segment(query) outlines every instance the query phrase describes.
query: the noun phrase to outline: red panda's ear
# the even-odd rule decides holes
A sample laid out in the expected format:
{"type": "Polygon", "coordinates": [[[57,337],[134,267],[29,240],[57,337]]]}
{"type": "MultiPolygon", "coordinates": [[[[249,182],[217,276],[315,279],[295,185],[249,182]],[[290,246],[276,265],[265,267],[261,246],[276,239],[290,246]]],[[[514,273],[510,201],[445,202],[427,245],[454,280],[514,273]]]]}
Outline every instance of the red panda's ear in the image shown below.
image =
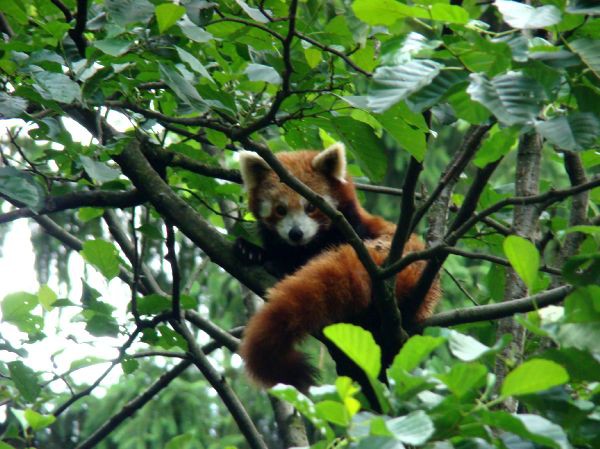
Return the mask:
{"type": "Polygon", "coordinates": [[[345,182],[346,172],[346,163],[345,148],[344,144],[340,142],[337,142],[319,153],[312,161],[312,167],[317,171],[321,172],[327,176],[332,177],[340,181],[345,182]]]}
{"type": "Polygon", "coordinates": [[[263,180],[266,173],[268,173],[271,169],[267,163],[256,153],[249,151],[240,151],[239,156],[240,170],[244,186],[248,191],[255,187],[263,180]]]}

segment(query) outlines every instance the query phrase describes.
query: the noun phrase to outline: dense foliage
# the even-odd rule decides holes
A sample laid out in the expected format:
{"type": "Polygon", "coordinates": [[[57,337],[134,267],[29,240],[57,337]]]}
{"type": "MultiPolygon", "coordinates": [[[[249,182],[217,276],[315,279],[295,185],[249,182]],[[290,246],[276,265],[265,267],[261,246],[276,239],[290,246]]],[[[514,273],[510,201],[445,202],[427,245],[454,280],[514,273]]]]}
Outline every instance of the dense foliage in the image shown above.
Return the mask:
{"type": "MultiPolygon", "coordinates": [[[[0,236],[5,239],[13,221],[30,221],[39,290],[12,292],[1,300],[0,358],[0,449],[28,447],[63,448],[329,447],[378,448],[600,448],[600,103],[600,6],[593,0],[476,1],[422,0],[249,1],[159,0],[0,0],[0,116],[3,120],[0,175],[0,236]],[[237,259],[233,241],[241,237],[258,243],[236,167],[238,149],[256,150],[283,179],[329,214],[335,213],[277,164],[274,151],[325,147],[336,140],[345,143],[364,207],[398,222],[400,248],[412,229],[423,235],[429,249],[414,257],[427,262],[415,303],[439,273],[445,290],[441,310],[405,339],[396,307],[374,294],[385,335],[402,335],[402,349],[388,344],[353,324],[332,324],[323,333],[366,373],[360,383],[335,375],[334,364],[314,340],[305,348],[319,361],[324,384],[305,396],[289,387],[276,386],[268,397],[246,381],[236,350],[243,326],[256,307],[256,297],[277,281],[264,268],[237,259]],[[365,400],[365,387],[376,392],[376,405],[365,400]],[[74,276],[72,266],[84,262],[82,280],[74,276]]],[[[384,268],[370,267],[374,286],[379,286],[409,261],[396,250],[384,268]]]]}

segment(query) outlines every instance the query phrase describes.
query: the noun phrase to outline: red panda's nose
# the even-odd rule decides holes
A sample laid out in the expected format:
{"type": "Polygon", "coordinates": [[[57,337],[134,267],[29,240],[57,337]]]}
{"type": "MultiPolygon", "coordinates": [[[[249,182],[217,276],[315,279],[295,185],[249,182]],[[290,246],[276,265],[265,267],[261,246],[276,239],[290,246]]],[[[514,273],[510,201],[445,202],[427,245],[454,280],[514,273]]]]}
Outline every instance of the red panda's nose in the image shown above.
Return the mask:
{"type": "Polygon", "coordinates": [[[298,242],[302,240],[303,236],[303,232],[300,228],[296,227],[292,227],[288,234],[289,238],[292,242],[298,242]]]}

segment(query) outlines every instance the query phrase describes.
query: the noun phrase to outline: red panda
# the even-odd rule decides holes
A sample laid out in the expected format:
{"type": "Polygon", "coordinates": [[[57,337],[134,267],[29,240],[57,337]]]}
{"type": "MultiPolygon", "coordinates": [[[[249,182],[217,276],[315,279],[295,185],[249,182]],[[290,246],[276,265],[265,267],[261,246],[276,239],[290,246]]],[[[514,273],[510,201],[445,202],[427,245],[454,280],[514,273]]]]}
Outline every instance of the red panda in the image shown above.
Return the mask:
{"type": "MultiPolygon", "coordinates": [[[[281,182],[276,174],[260,156],[253,152],[244,151],[240,153],[240,169],[243,182],[248,194],[250,210],[257,219],[258,229],[264,245],[264,254],[260,254],[260,249],[244,241],[237,241],[238,253],[248,261],[265,259],[269,270],[280,276],[294,271],[323,250],[346,242],[344,238],[327,216],[289,187],[281,182]]],[[[320,152],[314,151],[283,152],[276,155],[287,170],[321,196],[331,205],[340,211],[362,239],[368,239],[380,235],[391,225],[381,218],[370,214],[363,209],[358,202],[352,181],[346,174],[346,158],[343,144],[337,143],[320,152]]]]}
{"type": "MultiPolygon", "coordinates": [[[[295,192],[280,182],[263,161],[255,156],[244,155],[243,178],[249,192],[250,209],[256,214],[264,233],[274,235],[291,248],[303,246],[290,235],[296,225],[313,238],[320,233],[327,235],[328,242],[341,244],[317,254],[303,249],[307,263],[271,288],[266,294],[267,304],[248,322],[239,351],[246,364],[246,369],[252,379],[262,386],[269,387],[281,383],[292,385],[304,392],[314,383],[316,373],[304,354],[295,349],[294,345],[310,334],[332,323],[351,320],[366,311],[371,301],[371,285],[369,276],[352,247],[335,235],[336,231],[322,213],[312,208],[295,192]],[[292,217],[285,226],[281,224],[290,211],[292,217]],[[282,204],[287,212],[275,210],[282,204]],[[250,168],[249,163],[261,166],[250,168]]],[[[343,146],[336,145],[320,153],[312,152],[285,153],[279,156],[284,166],[312,189],[326,198],[346,215],[355,219],[353,224],[365,242],[372,258],[378,264],[384,263],[396,226],[382,218],[367,213],[358,203],[352,182],[345,174],[345,156],[343,146]]],[[[396,275],[396,296],[399,306],[410,300],[410,293],[418,281],[425,264],[421,261],[412,264],[396,275]]],[[[415,319],[420,322],[431,314],[440,296],[439,286],[437,281],[431,288],[415,319]]],[[[413,234],[405,246],[405,253],[425,249],[422,241],[413,234]]]]}

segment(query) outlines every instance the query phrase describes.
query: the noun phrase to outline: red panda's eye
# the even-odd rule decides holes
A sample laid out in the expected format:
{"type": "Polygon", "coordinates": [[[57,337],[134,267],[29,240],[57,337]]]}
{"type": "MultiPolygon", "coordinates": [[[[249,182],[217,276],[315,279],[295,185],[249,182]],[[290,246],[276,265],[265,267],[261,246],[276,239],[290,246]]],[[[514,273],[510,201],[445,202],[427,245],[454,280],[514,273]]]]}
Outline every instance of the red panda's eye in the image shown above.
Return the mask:
{"type": "Polygon", "coordinates": [[[275,210],[276,214],[280,216],[285,216],[287,212],[287,208],[285,206],[281,205],[280,205],[275,208],[275,210]]]}
{"type": "Polygon", "coordinates": [[[316,208],[312,203],[308,203],[305,207],[305,212],[310,214],[316,210],[316,208]]]}

